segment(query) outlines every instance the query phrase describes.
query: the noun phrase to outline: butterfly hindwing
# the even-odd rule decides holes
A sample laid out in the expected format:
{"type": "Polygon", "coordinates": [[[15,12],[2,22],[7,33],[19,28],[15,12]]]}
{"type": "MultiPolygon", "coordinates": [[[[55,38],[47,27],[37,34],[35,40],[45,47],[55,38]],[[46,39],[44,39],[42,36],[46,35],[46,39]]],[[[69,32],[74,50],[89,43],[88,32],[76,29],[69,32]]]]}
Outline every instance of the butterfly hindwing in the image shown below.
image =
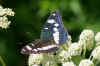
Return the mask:
{"type": "Polygon", "coordinates": [[[24,54],[33,54],[31,53],[35,54],[39,53],[37,54],[42,53],[50,53],[55,52],[59,49],[57,45],[54,44],[54,42],[36,42],[38,43],[34,45],[33,43],[27,45],[23,48],[22,49],[21,53],[24,54]]]}

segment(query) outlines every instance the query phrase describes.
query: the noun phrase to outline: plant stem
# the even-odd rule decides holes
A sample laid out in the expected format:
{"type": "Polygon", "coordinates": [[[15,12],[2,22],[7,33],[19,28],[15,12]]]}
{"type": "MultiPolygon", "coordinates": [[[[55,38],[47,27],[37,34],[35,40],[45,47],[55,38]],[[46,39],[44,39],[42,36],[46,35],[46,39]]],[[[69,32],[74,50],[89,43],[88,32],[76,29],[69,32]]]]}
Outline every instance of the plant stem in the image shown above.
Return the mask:
{"type": "Polygon", "coordinates": [[[84,49],[83,47],[84,53],[83,51],[83,56],[85,59],[86,49],[86,45],[84,43],[84,49]]]}
{"type": "Polygon", "coordinates": [[[2,65],[2,66],[6,66],[6,65],[1,55],[0,57],[0,61],[2,65]]]}

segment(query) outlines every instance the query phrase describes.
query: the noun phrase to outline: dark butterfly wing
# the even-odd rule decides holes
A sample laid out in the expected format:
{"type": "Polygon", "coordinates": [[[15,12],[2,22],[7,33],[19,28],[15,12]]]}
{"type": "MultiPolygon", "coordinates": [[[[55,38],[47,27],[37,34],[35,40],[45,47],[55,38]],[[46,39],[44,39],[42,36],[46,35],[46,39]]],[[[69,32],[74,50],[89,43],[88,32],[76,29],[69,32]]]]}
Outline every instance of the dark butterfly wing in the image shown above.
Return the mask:
{"type": "Polygon", "coordinates": [[[55,12],[51,15],[50,15],[45,24],[44,27],[41,32],[41,36],[40,37],[41,41],[45,41],[43,42],[48,41],[53,41],[57,44],[64,44],[66,42],[67,36],[67,32],[65,28],[64,29],[64,25],[63,25],[61,16],[57,10],[56,12],[55,12]]]}
{"type": "Polygon", "coordinates": [[[35,44],[31,44],[33,43],[27,45],[23,48],[22,49],[21,53],[24,54],[33,54],[31,53],[35,54],[39,53],[37,54],[42,53],[51,53],[55,52],[59,49],[57,45],[54,44],[54,42],[37,42],[37,44],[33,45],[35,44]]]}
{"type": "Polygon", "coordinates": [[[43,28],[41,32],[40,41],[35,44],[36,45],[32,44],[27,45],[22,49],[21,53],[26,54],[30,54],[35,53],[33,54],[40,53],[47,53],[56,52],[58,50],[59,46],[60,45],[65,43],[67,39],[67,33],[66,29],[65,29],[63,24],[62,21],[61,17],[59,13],[60,12],[55,11],[57,12],[55,12],[51,15],[50,15],[43,28]]]}

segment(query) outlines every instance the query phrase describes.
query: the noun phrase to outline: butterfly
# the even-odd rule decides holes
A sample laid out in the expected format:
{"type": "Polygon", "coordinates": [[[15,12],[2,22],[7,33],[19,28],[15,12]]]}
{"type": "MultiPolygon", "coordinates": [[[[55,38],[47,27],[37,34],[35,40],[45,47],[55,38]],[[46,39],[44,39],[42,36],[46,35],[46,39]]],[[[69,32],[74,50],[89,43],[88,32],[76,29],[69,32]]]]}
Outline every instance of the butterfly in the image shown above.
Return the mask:
{"type": "Polygon", "coordinates": [[[52,13],[48,18],[42,30],[41,29],[40,41],[37,41],[35,44],[31,43],[23,47],[21,51],[22,54],[33,54],[46,53],[50,53],[55,52],[59,49],[59,45],[60,46],[66,42],[68,33],[67,32],[67,31],[64,26],[62,22],[62,19],[60,13],[57,11],[56,11],[52,13]]]}

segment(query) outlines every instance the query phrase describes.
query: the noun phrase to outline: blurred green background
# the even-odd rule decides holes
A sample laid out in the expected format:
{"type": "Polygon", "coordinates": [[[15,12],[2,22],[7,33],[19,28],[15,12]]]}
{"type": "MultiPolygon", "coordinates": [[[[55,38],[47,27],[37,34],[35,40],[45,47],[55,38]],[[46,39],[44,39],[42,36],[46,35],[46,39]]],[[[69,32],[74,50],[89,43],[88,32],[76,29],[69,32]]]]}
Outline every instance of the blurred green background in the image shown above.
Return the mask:
{"type": "MultiPolygon", "coordinates": [[[[77,41],[80,34],[83,29],[91,29],[95,32],[96,32],[100,31],[100,0],[0,0],[0,3],[3,7],[8,8],[12,8],[15,12],[16,13],[14,17],[9,17],[9,20],[13,21],[8,29],[4,29],[0,28],[0,54],[5,62],[6,64],[6,66],[27,66],[27,57],[29,56],[23,55],[20,52],[21,48],[29,42],[36,39],[39,39],[41,30],[46,20],[50,14],[52,12],[58,9],[62,16],[63,22],[68,31],[68,32],[72,37],[72,41],[77,41]]],[[[1,62],[0,65],[1,66],[1,62]]]]}

